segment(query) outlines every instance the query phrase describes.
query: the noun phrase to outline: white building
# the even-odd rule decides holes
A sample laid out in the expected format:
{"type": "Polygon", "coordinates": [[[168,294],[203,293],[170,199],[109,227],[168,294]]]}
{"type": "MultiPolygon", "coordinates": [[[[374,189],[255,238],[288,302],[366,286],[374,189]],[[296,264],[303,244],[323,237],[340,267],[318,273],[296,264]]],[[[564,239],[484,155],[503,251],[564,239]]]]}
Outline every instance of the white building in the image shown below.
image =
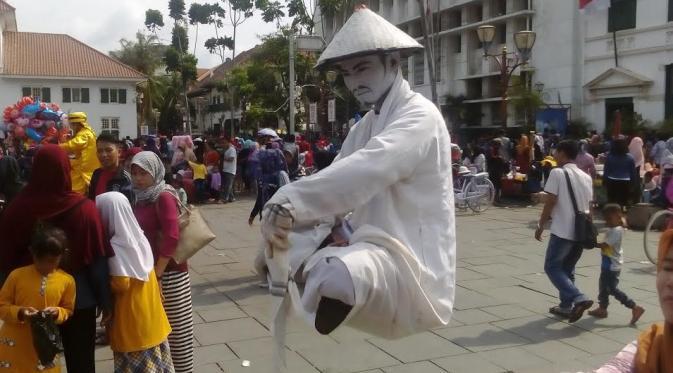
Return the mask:
{"type": "Polygon", "coordinates": [[[620,110],[624,116],[636,112],[653,125],[673,116],[673,0],[613,0],[612,8],[584,16],[586,36],[584,42],[584,116],[600,130],[611,123],[615,110],[620,110]]]}
{"type": "MultiPolygon", "coordinates": [[[[489,52],[497,54],[505,45],[510,52],[516,51],[512,36],[520,30],[533,30],[538,37],[528,65],[513,72],[540,90],[546,105],[568,108],[571,119],[583,117],[599,131],[605,128],[607,110],[631,107],[651,122],[658,122],[673,115],[672,71],[673,25],[671,21],[671,0],[614,0],[612,11],[601,11],[591,14],[581,14],[576,0],[430,0],[429,4],[436,17],[434,24],[438,80],[437,87],[440,104],[445,105],[447,96],[465,96],[466,119],[461,128],[476,129],[501,126],[499,111],[502,103],[499,66],[491,59],[485,59],[476,31],[480,25],[496,25],[496,37],[489,52]],[[624,29],[617,32],[617,45],[620,68],[615,69],[612,36],[608,29],[609,14],[624,29]]],[[[421,21],[418,2],[413,0],[367,0],[368,7],[422,42],[421,21]]],[[[430,82],[424,54],[417,54],[402,61],[403,71],[414,89],[430,97],[430,82]]],[[[315,28],[328,40],[343,23],[344,16],[337,15],[315,28]]],[[[514,127],[524,124],[524,113],[515,113],[510,104],[507,126],[514,127]]]]}
{"type": "Polygon", "coordinates": [[[14,8],[2,0],[0,2],[0,108],[14,103],[23,96],[39,97],[42,101],[58,103],[65,112],[83,111],[87,113],[89,123],[98,134],[105,132],[135,138],[138,134],[138,123],[136,105],[136,84],[145,79],[144,75],[131,68],[67,35],[23,32],[18,32],[17,28],[14,8]]]}

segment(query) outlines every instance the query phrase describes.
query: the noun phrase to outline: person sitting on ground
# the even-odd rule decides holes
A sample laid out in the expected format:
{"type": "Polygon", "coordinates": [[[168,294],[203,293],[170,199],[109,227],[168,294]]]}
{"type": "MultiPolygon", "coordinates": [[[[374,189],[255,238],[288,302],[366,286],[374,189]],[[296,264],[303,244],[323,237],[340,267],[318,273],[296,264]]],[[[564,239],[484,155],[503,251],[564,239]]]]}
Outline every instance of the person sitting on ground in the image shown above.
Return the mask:
{"type": "Polygon", "coordinates": [[[632,311],[632,315],[630,325],[635,325],[645,311],[642,307],[639,306],[623,292],[617,288],[622,265],[624,261],[623,256],[622,240],[624,232],[622,211],[620,206],[616,204],[606,204],[603,209],[603,213],[606,223],[609,228],[605,235],[605,240],[597,245],[601,248],[601,271],[599,283],[599,293],[598,297],[599,305],[596,309],[589,311],[588,314],[597,318],[606,318],[608,315],[607,309],[609,302],[609,296],[612,295],[624,305],[632,311]]]}
{"type": "Polygon", "coordinates": [[[133,205],[135,201],[130,173],[122,167],[120,160],[121,148],[121,144],[111,134],[100,134],[96,141],[97,155],[102,167],[95,170],[92,175],[91,182],[88,193],[88,198],[94,201],[97,196],[106,192],[116,191],[125,195],[133,205]]]}
{"type": "Polygon", "coordinates": [[[662,234],[659,244],[657,263],[656,285],[659,301],[664,318],[664,323],[655,324],[641,333],[637,339],[629,344],[612,359],[595,372],[600,373],[654,373],[673,372],[673,356],[671,352],[673,347],[673,230],[668,230],[662,234]]]}

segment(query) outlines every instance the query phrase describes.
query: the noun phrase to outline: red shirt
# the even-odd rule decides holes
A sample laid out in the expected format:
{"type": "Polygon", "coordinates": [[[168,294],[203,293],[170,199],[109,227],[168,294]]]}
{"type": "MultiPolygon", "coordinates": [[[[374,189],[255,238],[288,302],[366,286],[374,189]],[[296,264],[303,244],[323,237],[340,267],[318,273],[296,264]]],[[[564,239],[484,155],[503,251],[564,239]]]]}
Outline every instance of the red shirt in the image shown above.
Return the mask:
{"type": "Polygon", "coordinates": [[[213,150],[207,153],[205,158],[205,162],[206,166],[212,166],[219,167],[220,157],[219,153],[217,151],[213,150]]]}
{"type": "MultiPolygon", "coordinates": [[[[133,210],[136,217],[141,228],[145,234],[152,248],[155,263],[160,256],[165,257],[172,257],[176,250],[180,234],[178,222],[178,211],[176,198],[168,192],[162,192],[155,203],[140,203],[136,204],[133,210]]],[[[172,258],[166,268],[166,271],[173,271],[188,272],[188,267],[187,263],[177,264],[172,258]]]]}
{"type": "Polygon", "coordinates": [[[97,183],[95,187],[94,196],[98,196],[99,195],[107,192],[107,185],[110,180],[115,176],[117,172],[113,171],[101,170],[97,183]]]}

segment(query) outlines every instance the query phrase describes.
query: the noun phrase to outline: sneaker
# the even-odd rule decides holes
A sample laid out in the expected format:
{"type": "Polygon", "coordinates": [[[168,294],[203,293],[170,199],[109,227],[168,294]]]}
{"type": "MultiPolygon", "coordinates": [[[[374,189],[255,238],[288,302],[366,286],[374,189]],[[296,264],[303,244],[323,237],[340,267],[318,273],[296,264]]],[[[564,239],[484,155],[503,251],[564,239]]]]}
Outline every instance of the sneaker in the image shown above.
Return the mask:
{"type": "Polygon", "coordinates": [[[570,317],[568,321],[569,323],[573,323],[577,321],[583,316],[584,312],[590,308],[595,303],[591,300],[587,300],[577,303],[576,303],[571,312],[571,313],[570,317]]]}
{"type": "Polygon", "coordinates": [[[559,306],[554,306],[549,309],[549,313],[566,319],[570,317],[571,312],[571,308],[563,308],[559,306]]]}
{"type": "Polygon", "coordinates": [[[595,317],[600,319],[607,318],[608,314],[607,309],[600,307],[595,308],[595,309],[588,312],[588,315],[595,317]]]}
{"type": "Polygon", "coordinates": [[[636,323],[644,313],[645,311],[645,309],[641,307],[636,305],[632,310],[632,318],[630,322],[630,325],[635,325],[636,323]]]}

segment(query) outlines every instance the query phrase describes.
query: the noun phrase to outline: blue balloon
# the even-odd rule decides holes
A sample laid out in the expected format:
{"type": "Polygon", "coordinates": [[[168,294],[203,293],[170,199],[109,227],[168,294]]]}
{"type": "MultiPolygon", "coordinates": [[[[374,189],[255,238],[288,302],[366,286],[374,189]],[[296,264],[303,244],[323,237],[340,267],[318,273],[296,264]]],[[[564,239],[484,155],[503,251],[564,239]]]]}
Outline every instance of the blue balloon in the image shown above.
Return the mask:
{"type": "Polygon", "coordinates": [[[37,113],[37,118],[43,120],[49,120],[54,121],[56,122],[60,120],[60,115],[56,112],[48,108],[37,113]]]}
{"type": "Polygon", "coordinates": [[[35,118],[36,114],[40,111],[40,105],[39,101],[34,103],[26,106],[22,109],[22,114],[30,118],[35,118]]]}
{"type": "Polygon", "coordinates": [[[43,137],[36,131],[33,128],[27,127],[25,128],[25,132],[28,137],[36,142],[40,142],[41,141],[43,137]]]}

